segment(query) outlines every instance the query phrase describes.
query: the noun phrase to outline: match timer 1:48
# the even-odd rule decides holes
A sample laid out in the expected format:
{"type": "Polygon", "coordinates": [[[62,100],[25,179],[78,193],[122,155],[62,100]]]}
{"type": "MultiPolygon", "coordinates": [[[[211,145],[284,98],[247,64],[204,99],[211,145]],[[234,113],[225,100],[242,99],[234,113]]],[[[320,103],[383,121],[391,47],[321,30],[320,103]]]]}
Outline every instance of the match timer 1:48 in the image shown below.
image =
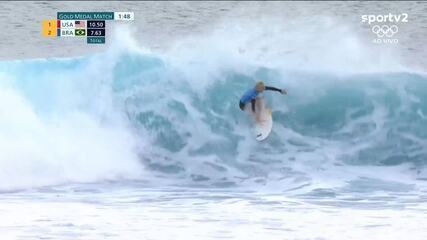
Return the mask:
{"type": "Polygon", "coordinates": [[[134,13],[132,12],[114,12],[114,20],[132,21],[134,20],[134,13]]]}

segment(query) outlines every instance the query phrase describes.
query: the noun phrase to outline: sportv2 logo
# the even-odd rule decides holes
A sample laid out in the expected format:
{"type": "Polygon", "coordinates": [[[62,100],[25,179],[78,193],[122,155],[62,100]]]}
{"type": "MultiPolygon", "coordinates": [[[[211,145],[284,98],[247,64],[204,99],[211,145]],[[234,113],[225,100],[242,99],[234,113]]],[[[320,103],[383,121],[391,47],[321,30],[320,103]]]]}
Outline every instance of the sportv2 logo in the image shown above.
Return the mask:
{"type": "Polygon", "coordinates": [[[392,37],[399,32],[398,23],[408,23],[408,13],[396,14],[392,14],[390,13],[386,15],[361,15],[361,22],[369,25],[374,24],[371,28],[372,33],[373,33],[378,37],[372,41],[375,43],[398,43],[398,39],[392,37]],[[393,24],[386,24],[391,23],[393,24]]]}

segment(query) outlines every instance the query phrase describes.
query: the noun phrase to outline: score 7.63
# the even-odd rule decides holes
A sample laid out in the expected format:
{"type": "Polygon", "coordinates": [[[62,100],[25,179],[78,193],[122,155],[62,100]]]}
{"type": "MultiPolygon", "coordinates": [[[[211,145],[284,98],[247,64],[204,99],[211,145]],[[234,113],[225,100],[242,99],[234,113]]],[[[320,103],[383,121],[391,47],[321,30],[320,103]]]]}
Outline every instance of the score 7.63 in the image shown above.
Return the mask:
{"type": "Polygon", "coordinates": [[[87,32],[87,36],[105,36],[105,29],[88,29],[87,32]]]}

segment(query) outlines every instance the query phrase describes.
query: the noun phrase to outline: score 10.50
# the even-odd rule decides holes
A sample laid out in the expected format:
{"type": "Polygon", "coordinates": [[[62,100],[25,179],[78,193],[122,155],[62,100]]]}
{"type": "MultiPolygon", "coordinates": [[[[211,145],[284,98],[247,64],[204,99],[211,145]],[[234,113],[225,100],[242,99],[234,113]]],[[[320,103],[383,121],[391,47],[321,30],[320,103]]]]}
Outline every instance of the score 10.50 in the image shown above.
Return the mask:
{"type": "Polygon", "coordinates": [[[105,28],[105,21],[88,21],[87,24],[88,26],[86,27],[91,28],[105,28]]]}

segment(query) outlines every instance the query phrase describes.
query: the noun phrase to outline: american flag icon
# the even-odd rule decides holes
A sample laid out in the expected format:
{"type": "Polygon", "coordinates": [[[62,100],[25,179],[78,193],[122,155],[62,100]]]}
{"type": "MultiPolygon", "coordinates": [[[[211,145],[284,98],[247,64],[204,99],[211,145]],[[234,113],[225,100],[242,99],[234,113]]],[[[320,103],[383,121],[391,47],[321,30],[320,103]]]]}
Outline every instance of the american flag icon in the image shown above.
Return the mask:
{"type": "Polygon", "coordinates": [[[80,20],[76,20],[78,21],[75,21],[75,28],[85,28],[85,21],[80,20]]]}

